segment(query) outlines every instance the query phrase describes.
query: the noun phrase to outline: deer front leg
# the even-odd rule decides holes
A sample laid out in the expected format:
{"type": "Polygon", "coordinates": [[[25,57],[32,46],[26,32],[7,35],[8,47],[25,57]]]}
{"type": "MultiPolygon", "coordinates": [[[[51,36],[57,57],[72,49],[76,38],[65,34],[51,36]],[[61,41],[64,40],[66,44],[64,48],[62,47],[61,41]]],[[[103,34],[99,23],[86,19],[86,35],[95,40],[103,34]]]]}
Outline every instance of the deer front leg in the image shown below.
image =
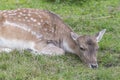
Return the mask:
{"type": "Polygon", "coordinates": [[[47,55],[61,55],[65,54],[65,51],[64,50],[60,48],[55,46],[56,45],[50,44],[47,45],[47,46],[40,51],[40,53],[47,55]]]}
{"type": "Polygon", "coordinates": [[[4,52],[8,53],[14,50],[11,49],[9,48],[4,48],[0,47],[0,52],[4,52]]]}
{"type": "Polygon", "coordinates": [[[36,50],[35,54],[44,55],[51,55],[52,56],[57,55],[61,55],[65,54],[65,51],[62,49],[58,47],[57,47],[53,44],[47,44],[46,46],[41,49],[40,45],[35,45],[40,47],[39,48],[39,50],[37,46],[37,52],[36,50]]]}

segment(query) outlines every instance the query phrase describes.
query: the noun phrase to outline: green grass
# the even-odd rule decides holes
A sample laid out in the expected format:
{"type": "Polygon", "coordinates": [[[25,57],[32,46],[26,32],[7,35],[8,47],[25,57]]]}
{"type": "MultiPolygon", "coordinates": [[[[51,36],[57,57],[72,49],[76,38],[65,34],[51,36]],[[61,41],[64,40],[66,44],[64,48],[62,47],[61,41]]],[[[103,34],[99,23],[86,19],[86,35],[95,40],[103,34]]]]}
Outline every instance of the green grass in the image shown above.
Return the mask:
{"type": "Polygon", "coordinates": [[[107,29],[107,31],[102,40],[99,44],[100,48],[98,54],[98,58],[99,68],[94,70],[92,69],[87,68],[80,60],[77,56],[71,54],[67,54],[62,56],[37,56],[33,55],[26,51],[25,52],[24,54],[20,54],[18,51],[14,51],[8,54],[6,53],[0,53],[0,80],[119,80],[120,78],[120,26],[120,1],[118,0],[90,0],[88,1],[82,0],[75,2],[71,0],[71,2],[66,1],[62,3],[62,2],[59,3],[46,0],[0,0],[0,10],[10,9],[23,8],[33,8],[44,9],[52,11],[61,16],[65,23],[66,23],[71,26],[72,29],[77,33],[82,35],[83,34],[94,34],[103,29],[107,29]]]}

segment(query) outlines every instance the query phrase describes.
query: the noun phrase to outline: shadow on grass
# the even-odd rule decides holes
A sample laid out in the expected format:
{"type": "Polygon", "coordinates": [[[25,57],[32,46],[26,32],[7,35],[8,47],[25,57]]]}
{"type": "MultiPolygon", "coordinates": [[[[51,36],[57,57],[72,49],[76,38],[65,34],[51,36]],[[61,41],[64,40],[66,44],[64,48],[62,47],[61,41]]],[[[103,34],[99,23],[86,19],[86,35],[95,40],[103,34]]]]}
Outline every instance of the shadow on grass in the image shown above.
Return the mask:
{"type": "Polygon", "coordinates": [[[98,57],[98,63],[102,66],[106,68],[115,67],[120,66],[120,54],[111,52],[104,51],[104,54],[100,54],[98,57]]]}
{"type": "Polygon", "coordinates": [[[108,62],[108,63],[102,65],[107,68],[120,66],[120,54],[117,58],[116,56],[116,59],[113,60],[108,62]]]}
{"type": "Polygon", "coordinates": [[[44,0],[51,3],[62,4],[67,4],[71,5],[74,4],[80,6],[87,2],[90,2],[92,0],[44,0]]]}

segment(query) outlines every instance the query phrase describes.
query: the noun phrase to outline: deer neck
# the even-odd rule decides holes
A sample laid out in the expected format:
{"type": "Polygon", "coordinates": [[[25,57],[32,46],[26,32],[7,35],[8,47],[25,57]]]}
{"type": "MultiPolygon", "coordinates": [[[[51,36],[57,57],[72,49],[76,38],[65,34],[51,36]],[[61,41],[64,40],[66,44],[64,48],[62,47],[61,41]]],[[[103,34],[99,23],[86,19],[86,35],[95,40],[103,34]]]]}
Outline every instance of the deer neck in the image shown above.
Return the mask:
{"type": "Polygon", "coordinates": [[[76,53],[77,52],[76,49],[77,51],[76,46],[77,46],[75,42],[73,40],[70,35],[70,31],[69,34],[68,34],[64,36],[61,44],[63,46],[60,48],[64,49],[65,52],[76,53]]]}

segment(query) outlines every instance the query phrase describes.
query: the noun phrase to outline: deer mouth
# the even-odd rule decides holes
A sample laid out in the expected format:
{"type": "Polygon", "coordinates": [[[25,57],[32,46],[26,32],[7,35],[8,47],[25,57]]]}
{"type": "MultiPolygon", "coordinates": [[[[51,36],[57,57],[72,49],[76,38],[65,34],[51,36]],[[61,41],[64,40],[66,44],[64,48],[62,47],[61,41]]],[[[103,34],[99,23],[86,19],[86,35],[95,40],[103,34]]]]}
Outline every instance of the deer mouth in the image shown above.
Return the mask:
{"type": "Polygon", "coordinates": [[[97,63],[95,64],[89,64],[89,67],[93,69],[94,69],[98,68],[98,64],[97,63]]]}

